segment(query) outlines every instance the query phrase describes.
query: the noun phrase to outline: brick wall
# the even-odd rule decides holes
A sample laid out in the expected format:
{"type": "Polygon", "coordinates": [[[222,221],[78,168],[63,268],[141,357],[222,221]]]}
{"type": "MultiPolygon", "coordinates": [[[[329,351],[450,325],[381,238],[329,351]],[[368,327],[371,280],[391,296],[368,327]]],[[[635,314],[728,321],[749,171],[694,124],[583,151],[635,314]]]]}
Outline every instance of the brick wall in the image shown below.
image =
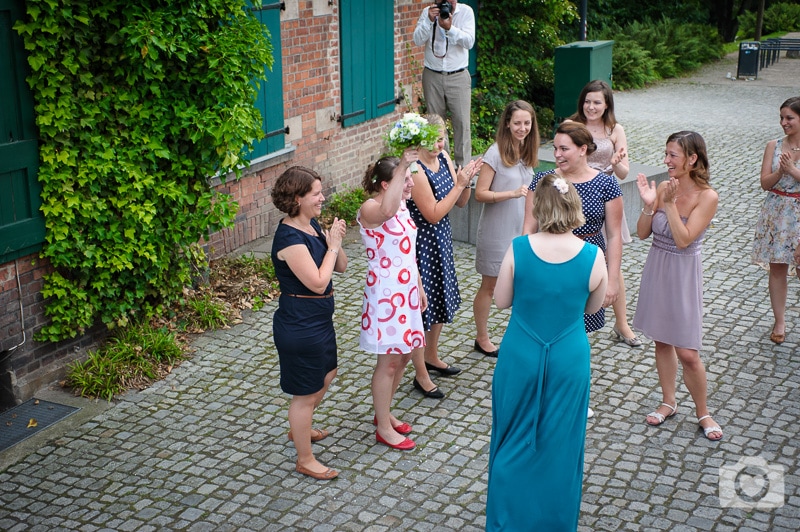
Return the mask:
{"type": "MultiPolygon", "coordinates": [[[[271,205],[270,191],[273,181],[289,166],[300,165],[312,168],[323,176],[323,194],[328,195],[334,192],[359,186],[366,167],[380,155],[384,147],[383,136],[393,122],[409,109],[402,102],[394,113],[344,129],[335,119],[341,114],[338,7],[324,1],[287,2],[287,11],[281,15],[281,43],[283,55],[283,72],[285,121],[291,130],[287,140],[295,151],[255,165],[255,171],[246,174],[238,181],[218,185],[217,190],[231,195],[240,204],[235,227],[212,234],[208,249],[213,259],[227,254],[254,240],[271,235],[283,215],[271,205]]],[[[397,0],[395,4],[395,75],[398,95],[401,84],[415,107],[418,103],[416,95],[421,92],[421,69],[423,62],[423,49],[413,44],[412,34],[422,8],[428,4],[407,0],[397,0]]]]}
{"type": "MultiPolygon", "coordinates": [[[[37,389],[64,377],[67,364],[86,354],[85,349],[104,337],[105,329],[102,325],[77,338],[56,343],[34,341],[33,336],[48,320],[44,312],[44,299],[41,293],[44,275],[53,270],[48,261],[39,259],[37,253],[0,266],[0,308],[2,312],[0,319],[0,384],[19,402],[31,398],[37,389]]],[[[6,398],[10,394],[0,394],[6,398]]]]}

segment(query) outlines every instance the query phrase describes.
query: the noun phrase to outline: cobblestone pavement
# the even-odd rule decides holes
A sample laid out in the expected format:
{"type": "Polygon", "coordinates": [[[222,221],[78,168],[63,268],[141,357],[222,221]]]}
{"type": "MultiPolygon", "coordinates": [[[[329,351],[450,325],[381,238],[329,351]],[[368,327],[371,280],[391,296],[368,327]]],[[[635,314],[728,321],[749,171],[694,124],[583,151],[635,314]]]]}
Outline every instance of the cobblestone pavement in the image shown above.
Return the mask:
{"type": "MultiPolygon", "coordinates": [[[[441,347],[445,360],[465,369],[459,377],[437,380],[448,396],[442,401],[425,399],[412,389],[410,368],[397,396],[393,412],[413,425],[417,449],[403,453],[375,444],[369,386],[374,359],[358,350],[358,325],[365,260],[354,229],[346,249],[351,261],[348,273],[335,278],[340,372],[315,418],[315,426],[328,428],[333,434],[314,446],[320,460],[342,472],[335,482],[318,482],[294,473],[295,452],[286,436],[288,397],[279,390],[277,356],[270,335],[275,302],[232,328],[202,335],[194,341],[195,356],[147,391],[132,393],[64,430],[56,426],[24,453],[0,453],[0,529],[11,531],[284,530],[349,531],[416,530],[480,530],[484,529],[493,361],[472,351],[471,301],[480,281],[473,267],[474,247],[458,242],[455,248],[464,305],[455,323],[445,327],[441,347]]],[[[619,121],[626,127],[633,161],[660,167],[665,137],[680,129],[698,130],[708,142],[714,184],[720,194],[720,207],[704,249],[706,302],[704,359],[708,369],[710,408],[726,433],[722,442],[713,444],[701,436],[686,387],[679,386],[679,414],[657,429],[646,425],[643,417],[661,401],[651,345],[633,349],[610,340],[610,326],[590,335],[593,346],[591,405],[597,413],[588,426],[581,530],[720,530],[797,530],[800,526],[800,479],[798,475],[800,379],[798,283],[790,280],[787,342],[777,347],[768,340],[771,322],[765,272],[750,264],[749,253],[754,223],[764,196],[757,183],[764,143],[780,135],[778,107],[787,97],[800,94],[800,60],[782,60],[756,81],[729,81],[724,74],[736,71],[735,56],[689,77],[615,95],[619,121]],[[720,469],[734,469],[741,458],[765,460],[771,470],[784,473],[782,487],[776,478],[758,494],[746,483],[743,493],[756,509],[723,506],[718,495],[720,469]],[[759,498],[766,491],[778,498],[759,498]]],[[[623,261],[632,319],[641,270],[650,241],[626,245],[623,261]]],[[[501,340],[508,314],[496,310],[489,321],[495,341],[501,340]]]]}

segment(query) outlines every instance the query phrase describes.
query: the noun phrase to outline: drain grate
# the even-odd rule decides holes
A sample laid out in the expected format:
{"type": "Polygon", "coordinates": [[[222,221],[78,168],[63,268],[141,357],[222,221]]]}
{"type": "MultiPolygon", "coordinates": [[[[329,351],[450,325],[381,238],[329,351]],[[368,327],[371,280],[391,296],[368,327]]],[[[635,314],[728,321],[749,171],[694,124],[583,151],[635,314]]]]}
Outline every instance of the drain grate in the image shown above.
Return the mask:
{"type": "Polygon", "coordinates": [[[0,414],[0,452],[6,450],[32,436],[75,413],[80,408],[50,402],[33,398],[15,407],[0,414]]]}

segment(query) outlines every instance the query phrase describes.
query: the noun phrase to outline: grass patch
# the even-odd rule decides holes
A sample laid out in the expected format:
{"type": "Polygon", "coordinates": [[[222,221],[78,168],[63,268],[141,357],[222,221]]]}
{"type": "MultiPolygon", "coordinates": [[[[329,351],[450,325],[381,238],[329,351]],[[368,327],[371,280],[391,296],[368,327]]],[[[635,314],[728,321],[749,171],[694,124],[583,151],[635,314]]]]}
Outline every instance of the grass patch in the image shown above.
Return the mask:
{"type": "Polygon", "coordinates": [[[227,328],[241,321],[241,311],[246,310],[257,310],[276,297],[279,292],[273,264],[269,258],[260,259],[252,256],[214,260],[209,266],[208,282],[195,289],[186,288],[182,300],[146,324],[132,324],[114,331],[98,349],[89,353],[86,360],[71,364],[67,369],[67,377],[62,384],[81,396],[111,400],[116,396],[131,389],[143,389],[164,378],[182,361],[190,357],[189,334],[201,333],[212,329],[227,328]]]}
{"type": "Polygon", "coordinates": [[[87,360],[71,364],[67,369],[67,377],[63,385],[73,388],[77,394],[82,396],[112,400],[114,396],[129,389],[143,389],[170,373],[174,366],[186,358],[186,350],[174,332],[162,327],[154,329],[149,323],[133,325],[118,330],[97,350],[89,353],[87,360]]]}

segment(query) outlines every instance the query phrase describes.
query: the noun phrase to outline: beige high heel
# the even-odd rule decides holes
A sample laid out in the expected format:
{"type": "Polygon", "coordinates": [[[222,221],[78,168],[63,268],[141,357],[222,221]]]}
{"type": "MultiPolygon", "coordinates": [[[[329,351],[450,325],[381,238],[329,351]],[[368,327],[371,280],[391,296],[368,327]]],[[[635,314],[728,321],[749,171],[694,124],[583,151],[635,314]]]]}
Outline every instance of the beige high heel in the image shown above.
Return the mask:
{"type": "Polygon", "coordinates": [[[612,337],[618,341],[623,342],[629,346],[633,347],[637,347],[642,345],[642,341],[636,336],[631,337],[633,338],[628,338],[622,335],[618,329],[614,325],[612,328],[612,337]]]}

